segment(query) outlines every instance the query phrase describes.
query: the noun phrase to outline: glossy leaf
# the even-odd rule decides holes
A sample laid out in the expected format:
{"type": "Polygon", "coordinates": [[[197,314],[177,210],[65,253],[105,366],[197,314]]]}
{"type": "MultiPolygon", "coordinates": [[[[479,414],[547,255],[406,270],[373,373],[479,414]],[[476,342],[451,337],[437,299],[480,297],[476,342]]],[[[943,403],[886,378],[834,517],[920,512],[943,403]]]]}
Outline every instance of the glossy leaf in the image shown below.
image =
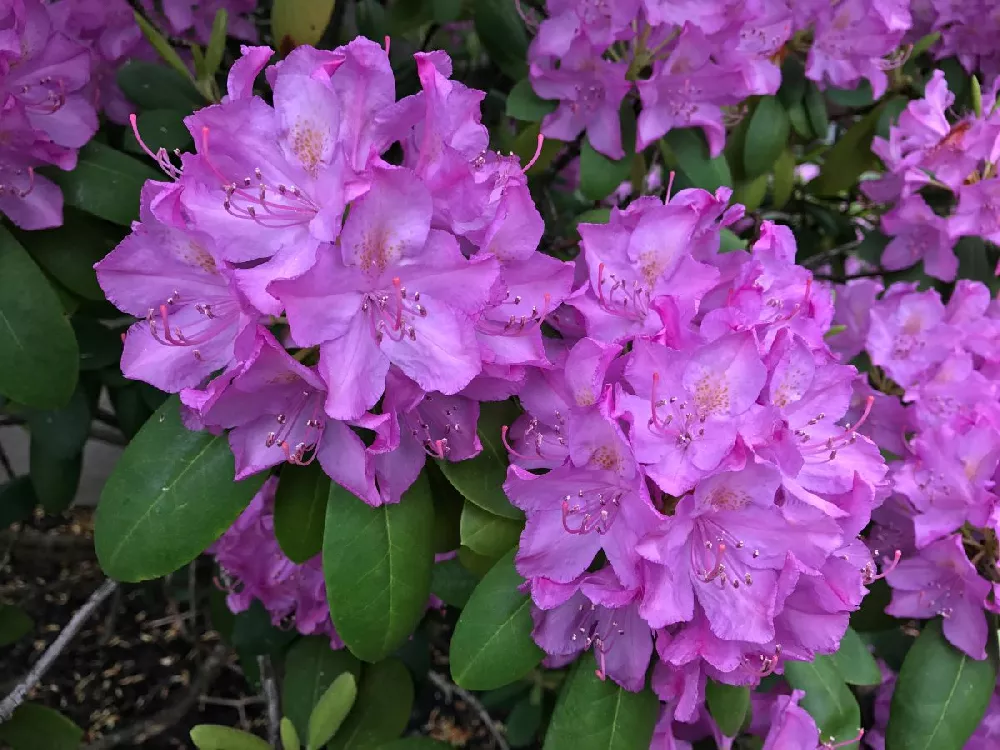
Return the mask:
{"type": "Polygon", "coordinates": [[[172,397],[154,414],[127,448],[107,481],[101,496],[95,519],[95,546],[102,569],[110,576],[123,581],[139,581],[162,576],[193,560],[225,531],[245,508],[266,478],[264,474],[234,482],[234,459],[225,436],[188,430],[181,422],[177,397],[172,397]]]}
{"type": "Polygon", "coordinates": [[[451,607],[462,608],[466,605],[472,593],[479,582],[479,578],[471,572],[456,559],[451,559],[434,565],[432,576],[431,592],[451,607]]]}
{"type": "MultiPolygon", "coordinates": [[[[812,662],[790,661],[785,663],[785,678],[791,686],[806,692],[800,704],[816,721],[823,739],[834,738],[834,742],[845,742],[857,736],[861,720],[859,706],[832,659],[826,656],[817,656],[812,662]]],[[[853,750],[858,747],[857,742],[842,747],[853,750]]]]}
{"type": "Polygon", "coordinates": [[[580,190],[587,199],[596,201],[602,200],[612,194],[621,184],[629,179],[632,161],[631,154],[627,153],[621,160],[612,160],[595,150],[590,144],[589,139],[584,139],[582,144],[579,162],[580,176],[580,190]]]}
{"type": "Polygon", "coordinates": [[[943,637],[941,620],[934,620],[926,625],[904,660],[892,698],[886,741],[886,750],[961,750],[978,726],[989,704],[997,679],[996,636],[991,634],[987,660],[978,661],[958,650],[943,637]]]}
{"type": "Polygon", "coordinates": [[[147,180],[158,180],[163,176],[151,167],[127,155],[97,141],[92,141],[80,150],[76,169],[69,172],[55,172],[52,177],[62,189],[65,202],[95,216],[126,227],[138,218],[140,191],[147,180]]]}
{"type": "Polygon", "coordinates": [[[300,736],[306,736],[310,714],[322,695],[339,675],[348,672],[358,679],[361,674],[361,663],[346,650],[333,650],[326,636],[306,636],[296,641],[288,651],[285,660],[284,678],[282,682],[282,706],[286,716],[292,723],[300,736]]]}
{"type": "Polygon", "coordinates": [[[761,204],[766,196],[769,180],[767,174],[762,174],[756,178],[736,185],[734,191],[731,202],[743,204],[748,212],[756,210],[761,204]]]}
{"type": "Polygon", "coordinates": [[[230,727],[218,725],[205,724],[196,726],[190,730],[190,738],[198,750],[272,750],[271,746],[262,739],[252,734],[230,727]]]}
{"type": "Polygon", "coordinates": [[[529,122],[538,122],[556,109],[558,102],[541,98],[534,92],[529,79],[525,78],[513,86],[507,98],[506,107],[506,115],[519,120],[529,122]]]}
{"type": "Polygon", "coordinates": [[[275,499],[274,512],[274,531],[282,550],[293,562],[304,563],[321,552],[327,504],[330,491],[330,480],[316,461],[307,466],[286,465],[282,469],[275,499]]]}
{"type": "Polygon", "coordinates": [[[513,748],[520,748],[530,746],[535,740],[542,721],[542,706],[527,696],[514,705],[505,722],[508,744],[513,748]]]}
{"type": "Polygon", "coordinates": [[[295,728],[292,722],[286,716],[281,718],[279,728],[282,750],[301,750],[301,744],[298,733],[295,728]]]}
{"type": "Polygon", "coordinates": [[[876,686],[881,684],[882,680],[881,673],[877,663],[865,644],[853,629],[848,628],[836,653],[831,656],[845,682],[852,685],[867,686],[876,686]]]}
{"type": "Polygon", "coordinates": [[[97,370],[116,365],[120,358],[122,350],[122,342],[119,334],[96,320],[77,316],[71,320],[72,326],[78,342],[80,367],[81,371],[97,370]]]}
{"type": "Polygon", "coordinates": [[[778,158],[774,165],[773,196],[773,206],[778,209],[783,208],[791,198],[794,186],[796,163],[795,157],[791,150],[786,148],[778,158]]]}
{"type": "Polygon", "coordinates": [[[824,95],[813,82],[808,82],[804,102],[807,119],[814,136],[821,139],[826,137],[829,129],[829,118],[824,95]]]}
{"type": "Polygon", "coordinates": [[[34,703],[23,703],[14,712],[9,720],[0,724],[0,744],[6,743],[12,750],[78,750],[84,731],[63,714],[50,708],[34,703]]]}
{"type": "Polygon", "coordinates": [[[523,519],[523,513],[509,502],[503,490],[508,464],[508,455],[501,438],[501,428],[512,423],[519,413],[510,401],[495,403],[482,403],[478,431],[483,451],[473,459],[456,463],[445,461],[437,461],[439,468],[457,490],[468,500],[494,515],[517,520],[523,519]]]}
{"type": "Polygon", "coordinates": [[[121,241],[124,231],[72,208],[65,208],[63,226],[48,230],[18,233],[18,238],[38,265],[69,291],[85,299],[99,301],[105,298],[97,280],[93,265],[104,257],[121,241]]]}
{"type": "Polygon", "coordinates": [[[0,604],[0,647],[4,647],[16,642],[29,633],[34,627],[34,620],[20,607],[8,604],[0,604]]]}
{"type": "Polygon", "coordinates": [[[495,560],[517,544],[523,525],[514,521],[496,516],[471,503],[466,503],[462,512],[460,525],[461,543],[480,555],[495,560]]]}
{"type": "MultiPolygon", "coordinates": [[[[526,165],[535,157],[535,153],[538,148],[538,138],[541,126],[537,123],[532,123],[519,133],[513,144],[513,153],[519,158],[521,165],[526,165]]],[[[533,164],[526,172],[527,177],[533,177],[545,171],[551,165],[555,158],[566,145],[561,142],[552,138],[544,140],[541,150],[533,164]]]]}
{"type": "Polygon", "coordinates": [[[426,476],[422,474],[399,503],[372,508],[336,484],[332,484],[328,503],[323,548],[323,565],[332,618],[339,635],[355,655],[366,661],[378,661],[391,653],[404,642],[422,617],[430,591],[431,571],[433,563],[433,506],[426,476]]]}
{"type": "Polygon", "coordinates": [[[597,664],[589,651],[578,663],[560,694],[545,737],[544,750],[632,750],[649,747],[659,711],[659,701],[648,688],[639,693],[628,692],[609,679],[601,680],[595,674],[597,664]]]}
{"type": "Polygon", "coordinates": [[[452,677],[457,684],[471,690],[490,690],[520,679],[538,664],[544,655],[531,638],[533,624],[530,613],[531,600],[517,589],[524,581],[514,568],[514,551],[512,550],[498,561],[474,590],[455,627],[451,642],[450,660],[452,677]]]}
{"type": "Polygon", "coordinates": [[[819,195],[832,195],[852,188],[857,182],[862,173],[878,165],[878,160],[871,152],[871,143],[881,112],[881,106],[872,110],[848,129],[824,155],[824,162],[819,175],[808,184],[809,189],[819,195]]]}
{"type": "MultiPolygon", "coordinates": [[[[178,110],[158,109],[143,112],[137,116],[137,128],[140,136],[148,148],[155,153],[162,147],[171,153],[176,149],[183,151],[190,150],[193,143],[190,133],[184,123],[186,112],[178,110]]],[[[148,162],[148,156],[130,129],[125,136],[124,149],[139,156],[148,162]]]]}
{"type": "Polygon", "coordinates": [[[78,348],[71,326],[64,316],[59,299],[39,269],[18,242],[7,230],[0,226],[0,363],[0,393],[21,404],[43,408],[57,408],[66,404],[74,392],[78,376],[78,348]]]}
{"type": "Polygon", "coordinates": [[[286,52],[297,46],[304,45],[317,45],[329,23],[337,0],[274,0],[271,16],[272,34],[280,50],[286,52]]]}
{"type": "Polygon", "coordinates": [[[205,52],[204,65],[204,74],[207,79],[215,76],[221,64],[225,50],[228,20],[228,11],[224,8],[219,8],[214,19],[210,40],[205,52]]]}
{"type": "Polygon", "coordinates": [[[35,495],[30,476],[21,475],[0,485],[0,530],[5,529],[14,523],[24,520],[30,516],[38,501],[35,495]]]}
{"type": "Polygon", "coordinates": [[[788,115],[780,101],[775,97],[764,97],[759,102],[750,119],[744,150],[744,168],[746,176],[752,179],[769,172],[787,144],[790,126],[788,115]]]}
{"type": "Polygon", "coordinates": [[[354,707],[332,740],[327,746],[327,750],[371,750],[397,737],[407,728],[414,699],[414,689],[411,676],[404,664],[396,659],[387,659],[365,668],[354,707]]]}
{"type": "Polygon", "coordinates": [[[117,82],[128,99],[144,110],[155,109],[173,110],[183,113],[189,113],[195,109],[205,105],[205,100],[187,77],[163,65],[137,60],[130,60],[119,69],[117,75],[117,82]]]}
{"type": "Polygon", "coordinates": [[[48,514],[62,513],[71,505],[76,496],[82,471],[83,457],[82,451],[73,456],[63,457],[53,452],[48,444],[32,437],[29,454],[29,468],[32,486],[39,503],[48,514]]]}
{"type": "Polygon", "coordinates": [[[700,130],[691,128],[683,128],[670,130],[661,142],[661,149],[668,150],[693,186],[713,192],[720,186],[731,186],[733,182],[728,163],[723,155],[712,158],[709,153],[707,144],[700,130]]]}
{"type": "Polygon", "coordinates": [[[730,737],[735,737],[739,732],[747,716],[750,706],[750,690],[746,687],[736,686],[720,683],[710,679],[706,684],[705,691],[706,700],[709,711],[722,733],[730,737]]]}
{"type": "Polygon", "coordinates": [[[58,409],[46,410],[32,410],[27,413],[27,421],[33,440],[43,444],[49,454],[58,458],[67,458],[79,455],[88,438],[92,419],[90,404],[82,388],[78,387],[66,405],[58,409]]]}
{"type": "Polygon", "coordinates": [[[311,750],[319,750],[334,736],[353,707],[357,694],[357,685],[354,676],[347,671],[338,676],[322,695],[312,711],[308,722],[307,747],[311,750]]]}
{"type": "Polygon", "coordinates": [[[386,34],[387,24],[385,7],[377,0],[358,0],[355,6],[355,19],[357,27],[362,36],[372,39],[383,38],[386,34]]]}
{"type": "Polygon", "coordinates": [[[473,19],[476,33],[489,55],[491,61],[513,80],[519,80],[527,75],[527,52],[529,39],[524,23],[518,14],[515,4],[506,0],[477,0],[472,5],[473,19]]]}
{"type": "Polygon", "coordinates": [[[294,629],[282,628],[273,624],[270,615],[259,600],[253,600],[248,609],[235,615],[232,621],[231,643],[242,659],[250,656],[256,668],[256,657],[280,654],[296,637],[294,629]]]}

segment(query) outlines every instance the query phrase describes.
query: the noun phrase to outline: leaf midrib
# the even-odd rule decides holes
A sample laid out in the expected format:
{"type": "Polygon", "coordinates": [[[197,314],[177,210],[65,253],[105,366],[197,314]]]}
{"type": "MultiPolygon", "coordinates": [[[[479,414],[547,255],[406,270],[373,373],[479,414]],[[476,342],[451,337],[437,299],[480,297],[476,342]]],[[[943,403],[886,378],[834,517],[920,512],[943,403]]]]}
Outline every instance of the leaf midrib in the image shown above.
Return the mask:
{"type": "Polygon", "coordinates": [[[957,670],[950,690],[940,712],[939,717],[932,731],[928,737],[927,743],[923,746],[923,750],[927,750],[933,746],[933,741],[942,725],[946,714],[957,689],[957,687],[969,657],[963,652],[961,656],[961,661],[957,670]]]}

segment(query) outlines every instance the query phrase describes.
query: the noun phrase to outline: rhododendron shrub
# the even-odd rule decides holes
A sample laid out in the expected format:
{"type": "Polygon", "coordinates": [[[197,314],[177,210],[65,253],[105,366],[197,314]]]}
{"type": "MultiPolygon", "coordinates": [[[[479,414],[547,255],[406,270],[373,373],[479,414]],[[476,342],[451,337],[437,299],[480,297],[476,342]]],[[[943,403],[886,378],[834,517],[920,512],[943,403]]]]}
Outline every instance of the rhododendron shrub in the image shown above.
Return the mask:
{"type": "MultiPolygon", "coordinates": [[[[273,20],[254,2],[15,2],[0,14],[0,209],[10,230],[0,230],[0,348],[1,409],[31,429],[32,501],[56,513],[72,500],[92,413],[130,441],[96,509],[96,554],[108,577],[130,583],[167,576],[207,554],[214,573],[213,623],[250,670],[275,668],[289,691],[271,713],[271,746],[381,747],[424,726],[410,720],[414,679],[475,704],[495,747],[686,749],[989,748],[996,732],[1000,545],[995,486],[1000,468],[999,121],[992,9],[900,0],[703,2],[555,0],[460,3],[274,3],[273,20]],[[443,656],[428,676],[427,650],[443,656]],[[293,704],[298,685],[313,703],[293,704]]],[[[254,741],[227,727],[196,726],[191,739],[200,749],[254,741]]]]}

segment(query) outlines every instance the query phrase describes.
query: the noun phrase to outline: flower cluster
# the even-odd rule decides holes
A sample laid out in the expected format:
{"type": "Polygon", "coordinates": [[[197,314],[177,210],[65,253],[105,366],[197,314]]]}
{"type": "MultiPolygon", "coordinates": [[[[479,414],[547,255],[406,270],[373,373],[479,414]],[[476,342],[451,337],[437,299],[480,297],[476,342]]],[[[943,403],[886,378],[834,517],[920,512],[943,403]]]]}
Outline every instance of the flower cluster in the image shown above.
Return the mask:
{"type": "Polygon", "coordinates": [[[92,103],[90,59],[86,49],[59,31],[54,23],[52,7],[37,0],[11,0],[0,9],[0,99],[0,213],[23,229],[39,229],[57,226],[62,222],[62,196],[57,185],[35,172],[38,167],[50,164],[67,171],[75,166],[78,149],[92,137],[98,126],[97,114],[92,103]]]}
{"type": "Polygon", "coordinates": [[[992,242],[1000,241],[1000,178],[995,164],[1000,156],[1000,114],[994,110],[999,82],[982,96],[982,113],[967,113],[956,122],[950,122],[947,115],[954,101],[942,71],[936,71],[926,87],[924,98],[911,102],[890,131],[888,139],[876,137],[872,148],[885,164],[887,172],[880,178],[862,183],[862,190],[874,201],[896,204],[881,218],[882,229],[892,238],[881,258],[882,266],[890,271],[906,268],[922,260],[926,274],[947,281],[955,280],[958,264],[953,246],[963,236],[981,237],[992,242]]]}
{"type": "Polygon", "coordinates": [[[923,0],[912,4],[913,26],[909,34],[911,40],[915,42],[926,34],[937,33],[941,36],[931,48],[937,59],[955,56],[970,74],[977,70],[981,71],[988,80],[994,80],[1000,72],[1000,51],[994,41],[1000,32],[1000,7],[990,0],[972,0],[968,2],[959,2],[955,0],[923,0]]]}
{"type": "Polygon", "coordinates": [[[571,141],[585,130],[592,147],[614,160],[624,156],[618,112],[626,98],[636,93],[641,103],[636,148],[643,149],[673,128],[702,127],[714,157],[720,153],[725,143],[726,108],[735,107],[751,95],[775,94],[781,83],[781,59],[795,50],[808,48],[806,76],[820,84],[850,89],[867,78],[877,98],[887,89],[886,69],[897,63],[890,59],[910,27],[909,3],[902,1],[845,0],[837,3],[819,0],[789,3],[778,0],[715,0],[679,3],[674,0],[547,0],[548,17],[542,21],[529,50],[531,83],[539,97],[560,101],[559,107],[543,121],[542,132],[547,136],[571,141]]]}
{"type": "Polygon", "coordinates": [[[209,43],[212,33],[213,23],[219,10],[224,10],[228,12],[227,35],[248,42],[257,42],[258,32],[251,16],[256,10],[258,0],[140,0],[140,5],[147,15],[160,28],[171,36],[205,45],[209,43]]]}
{"type": "Polygon", "coordinates": [[[665,202],[647,196],[612,214],[608,225],[581,225],[580,286],[550,321],[563,337],[545,341],[554,369],[530,372],[519,396],[526,412],[506,434],[513,461],[504,489],[527,518],[515,562],[536,604],[534,636],[554,666],[592,649],[603,674],[630,690],[641,689],[655,647],[653,686],[665,703],[664,714],[685,722],[697,720],[707,678],[734,685],[755,685],[789,658],[806,660],[835,650],[879,563],[858,536],[883,498],[886,465],[873,441],[857,432],[868,412],[846,422],[857,371],[839,362],[824,340],[834,313],[831,296],[794,262],[795,246],[789,229],[766,222],[752,250],[720,254],[720,229],[740,219],[742,207],[727,207],[731,192],[723,187],[714,195],[701,190],[683,190],[665,202]]]}
{"type": "Polygon", "coordinates": [[[996,546],[998,497],[995,491],[1000,457],[1000,302],[991,299],[989,290],[982,283],[959,280],[946,305],[935,290],[919,291],[914,284],[895,284],[877,299],[882,286],[872,280],[855,280],[839,292],[837,317],[847,328],[842,335],[850,342],[846,355],[857,354],[857,341],[863,341],[873,366],[870,379],[880,393],[860,384],[859,395],[878,398],[867,427],[880,446],[892,454],[891,474],[894,496],[875,513],[870,545],[902,550],[904,560],[885,577],[894,592],[887,613],[904,618],[943,617],[945,638],[976,659],[986,658],[987,620],[984,610],[997,610],[992,592],[1000,579],[996,546]]]}

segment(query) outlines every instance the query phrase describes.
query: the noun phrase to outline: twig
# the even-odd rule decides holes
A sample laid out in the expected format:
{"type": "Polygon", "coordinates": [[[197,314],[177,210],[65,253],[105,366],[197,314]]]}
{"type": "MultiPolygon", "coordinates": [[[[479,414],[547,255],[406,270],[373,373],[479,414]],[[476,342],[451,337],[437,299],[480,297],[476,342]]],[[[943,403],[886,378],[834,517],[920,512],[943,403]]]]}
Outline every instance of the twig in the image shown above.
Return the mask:
{"type": "Polygon", "coordinates": [[[219,644],[213,649],[192,681],[189,689],[177,703],[157,713],[149,719],[135,724],[120,731],[108,734],[86,746],[83,750],[109,750],[120,745],[141,743],[161,733],[185,717],[211,685],[226,660],[228,649],[225,645],[219,644]]]}
{"type": "Polygon", "coordinates": [[[861,245],[861,240],[857,240],[832,248],[805,259],[802,261],[802,265],[807,268],[814,269],[822,264],[839,256],[847,254],[861,245]]]}
{"type": "Polygon", "coordinates": [[[458,696],[474,709],[484,723],[495,743],[497,750],[510,750],[503,734],[498,728],[486,709],[475,696],[462,688],[452,683],[441,674],[431,670],[428,674],[428,679],[443,693],[446,700],[450,700],[453,694],[458,696]]]}
{"type": "Polygon", "coordinates": [[[16,708],[22,703],[29,691],[37,685],[51,665],[59,656],[85,622],[97,608],[119,586],[116,581],[108,579],[94,592],[88,600],[73,616],[70,621],[44,653],[27,675],[0,704],[0,724],[9,720],[16,708]]]}
{"type": "Polygon", "coordinates": [[[854,279],[883,277],[887,272],[883,269],[861,272],[852,274],[838,275],[814,274],[814,278],[824,281],[828,281],[842,284],[854,279]]]}
{"type": "Polygon", "coordinates": [[[268,656],[259,655],[257,659],[262,689],[267,706],[268,740],[272,746],[277,746],[279,736],[281,716],[275,679],[272,664],[268,656]]]}
{"type": "Polygon", "coordinates": [[[190,562],[188,569],[188,593],[189,601],[188,614],[190,618],[192,628],[197,628],[197,603],[196,599],[197,591],[197,560],[190,562]]]}
{"type": "Polygon", "coordinates": [[[115,591],[108,613],[103,624],[103,632],[99,640],[100,645],[106,645],[111,639],[114,633],[121,604],[122,593],[120,587],[115,591]]]}

